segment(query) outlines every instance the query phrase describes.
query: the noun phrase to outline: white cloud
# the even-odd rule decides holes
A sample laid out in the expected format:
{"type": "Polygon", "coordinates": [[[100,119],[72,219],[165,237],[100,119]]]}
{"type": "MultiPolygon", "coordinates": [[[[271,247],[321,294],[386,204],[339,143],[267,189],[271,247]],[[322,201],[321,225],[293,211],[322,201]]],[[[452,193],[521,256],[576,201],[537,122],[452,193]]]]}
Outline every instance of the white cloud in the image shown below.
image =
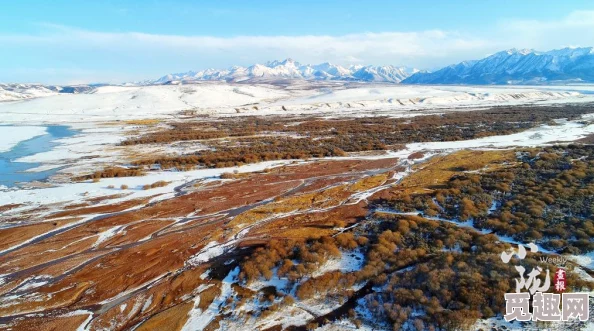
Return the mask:
{"type": "Polygon", "coordinates": [[[515,44],[522,48],[532,48],[540,50],[547,50],[558,48],[573,46],[584,46],[582,47],[594,46],[594,11],[575,11],[558,20],[541,21],[535,20],[512,20],[501,22],[495,32],[499,34],[500,40],[515,44]]]}
{"type": "Polygon", "coordinates": [[[48,24],[44,24],[45,32],[35,36],[29,35],[21,36],[10,35],[0,36],[0,42],[7,44],[26,44],[33,43],[58,46],[66,46],[73,49],[83,49],[93,47],[99,47],[106,51],[146,50],[191,52],[196,54],[226,52],[255,52],[259,51],[295,54],[313,58],[321,56],[328,56],[339,59],[374,57],[378,58],[385,55],[396,56],[416,56],[421,55],[431,57],[447,54],[452,51],[463,50],[484,46],[484,41],[454,33],[436,30],[413,32],[362,33],[339,36],[314,35],[294,36],[245,36],[227,37],[163,35],[132,32],[120,33],[110,33],[90,31],[74,28],[48,24]]]}
{"type": "MultiPolygon", "coordinates": [[[[502,22],[494,28],[467,32],[436,30],[405,32],[359,33],[339,36],[319,35],[285,36],[240,36],[228,37],[165,35],[133,32],[100,32],[49,24],[42,24],[40,34],[0,35],[0,43],[5,51],[12,53],[29,52],[37,64],[47,61],[44,67],[66,68],[61,76],[57,68],[55,78],[73,80],[87,79],[94,72],[120,72],[113,80],[128,77],[141,79],[154,77],[168,72],[211,67],[225,67],[236,64],[243,65],[290,57],[304,63],[334,62],[345,65],[355,63],[407,65],[422,68],[434,68],[467,59],[479,58],[499,50],[513,47],[545,50],[567,46],[594,46],[594,11],[577,11],[555,21],[511,20],[502,22]],[[84,68],[83,75],[78,75],[70,68],[84,68]]],[[[20,67],[30,67],[28,63],[20,62],[20,67]]],[[[96,78],[106,79],[104,73],[96,78]]],[[[6,74],[9,70],[0,70],[6,74]]],[[[0,81],[7,78],[0,76],[0,81]]]]}
{"type": "Polygon", "coordinates": [[[117,67],[129,65],[134,67],[144,64],[149,72],[154,65],[167,72],[178,70],[199,69],[207,67],[225,67],[236,64],[245,65],[275,59],[290,57],[304,63],[317,63],[329,61],[345,65],[357,63],[382,64],[404,64],[424,67],[439,63],[448,63],[462,57],[470,50],[488,47],[487,41],[453,32],[434,30],[415,32],[396,32],[351,34],[340,36],[317,35],[289,36],[243,36],[227,37],[164,35],[131,32],[119,33],[111,33],[91,31],[68,27],[45,24],[43,32],[37,35],[0,35],[0,43],[9,49],[14,48],[41,48],[48,59],[81,67],[92,64],[85,59],[93,59],[99,62],[112,61],[112,65],[117,67]]]}

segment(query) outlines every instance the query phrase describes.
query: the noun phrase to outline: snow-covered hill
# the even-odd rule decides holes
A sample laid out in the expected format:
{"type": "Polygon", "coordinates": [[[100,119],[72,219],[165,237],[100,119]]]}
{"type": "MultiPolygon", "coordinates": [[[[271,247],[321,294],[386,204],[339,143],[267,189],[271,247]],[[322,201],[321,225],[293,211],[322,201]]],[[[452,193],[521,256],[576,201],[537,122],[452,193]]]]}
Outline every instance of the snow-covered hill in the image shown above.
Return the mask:
{"type": "Polygon", "coordinates": [[[8,84],[0,83],[0,101],[14,101],[54,95],[60,93],[80,93],[87,92],[93,89],[93,87],[88,85],[68,86],[45,85],[39,84],[8,84]]]}
{"type": "Polygon", "coordinates": [[[317,80],[335,80],[385,82],[398,83],[416,71],[417,70],[404,67],[386,66],[353,66],[345,67],[327,62],[316,65],[303,65],[289,58],[283,61],[270,61],[265,64],[257,64],[247,67],[235,66],[224,70],[211,69],[166,75],[149,83],[156,84],[160,84],[177,83],[186,81],[221,80],[237,82],[250,80],[255,81],[262,79],[294,79],[317,80]]]}
{"type": "Polygon", "coordinates": [[[591,46],[587,48],[567,48],[545,52],[524,49],[522,50],[512,49],[496,53],[481,60],[467,61],[446,67],[431,73],[417,73],[403,80],[402,83],[415,84],[542,84],[594,82],[594,50],[591,46]]]}
{"type": "Polygon", "coordinates": [[[161,119],[182,116],[203,116],[222,117],[233,116],[315,116],[369,116],[373,114],[379,116],[410,116],[418,111],[424,114],[449,110],[509,105],[593,102],[594,98],[594,85],[585,85],[568,87],[554,86],[531,87],[527,86],[422,86],[395,84],[308,80],[291,80],[285,84],[253,83],[249,84],[218,82],[200,82],[184,85],[116,86],[101,86],[89,93],[70,94],[62,93],[28,100],[24,102],[0,102],[0,124],[79,123],[121,121],[143,119],[161,119]]]}

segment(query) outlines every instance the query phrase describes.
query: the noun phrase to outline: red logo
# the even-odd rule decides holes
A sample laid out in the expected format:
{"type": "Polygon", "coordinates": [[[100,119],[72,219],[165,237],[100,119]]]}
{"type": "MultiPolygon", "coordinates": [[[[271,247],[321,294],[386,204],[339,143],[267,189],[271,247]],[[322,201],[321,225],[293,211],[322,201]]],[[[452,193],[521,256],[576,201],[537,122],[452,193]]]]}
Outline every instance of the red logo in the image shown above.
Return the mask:
{"type": "Polygon", "coordinates": [[[558,292],[564,292],[566,289],[566,272],[563,268],[558,268],[554,276],[554,283],[555,291],[558,292]]]}

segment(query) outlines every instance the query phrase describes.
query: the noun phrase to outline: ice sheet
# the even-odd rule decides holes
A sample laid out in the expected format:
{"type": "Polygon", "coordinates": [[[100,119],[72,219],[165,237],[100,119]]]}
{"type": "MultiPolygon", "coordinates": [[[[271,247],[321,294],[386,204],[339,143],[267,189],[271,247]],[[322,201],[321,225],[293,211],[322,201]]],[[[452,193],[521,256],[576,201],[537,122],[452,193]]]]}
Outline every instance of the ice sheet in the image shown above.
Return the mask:
{"type": "Polygon", "coordinates": [[[12,126],[0,125],[0,152],[4,152],[8,151],[18,144],[19,142],[31,139],[32,138],[46,134],[46,128],[41,126],[12,126]]]}

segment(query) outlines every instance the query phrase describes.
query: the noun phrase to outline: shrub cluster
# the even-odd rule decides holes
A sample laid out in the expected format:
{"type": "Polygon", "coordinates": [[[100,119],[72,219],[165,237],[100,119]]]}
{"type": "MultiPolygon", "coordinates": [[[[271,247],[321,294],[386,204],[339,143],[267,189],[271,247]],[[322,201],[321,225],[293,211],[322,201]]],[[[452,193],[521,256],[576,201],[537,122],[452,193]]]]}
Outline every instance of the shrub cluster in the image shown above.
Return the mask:
{"type": "Polygon", "coordinates": [[[510,236],[517,240],[525,242],[535,241],[550,249],[563,253],[579,254],[594,250],[594,243],[591,239],[594,235],[594,146],[586,145],[571,145],[532,150],[518,154],[519,165],[485,173],[472,173],[462,170],[461,174],[451,178],[444,188],[437,189],[431,193],[412,196],[404,195],[393,200],[380,202],[385,207],[406,211],[418,211],[428,216],[439,216],[454,220],[466,221],[471,219],[475,227],[494,230],[498,234],[510,236]]]}

